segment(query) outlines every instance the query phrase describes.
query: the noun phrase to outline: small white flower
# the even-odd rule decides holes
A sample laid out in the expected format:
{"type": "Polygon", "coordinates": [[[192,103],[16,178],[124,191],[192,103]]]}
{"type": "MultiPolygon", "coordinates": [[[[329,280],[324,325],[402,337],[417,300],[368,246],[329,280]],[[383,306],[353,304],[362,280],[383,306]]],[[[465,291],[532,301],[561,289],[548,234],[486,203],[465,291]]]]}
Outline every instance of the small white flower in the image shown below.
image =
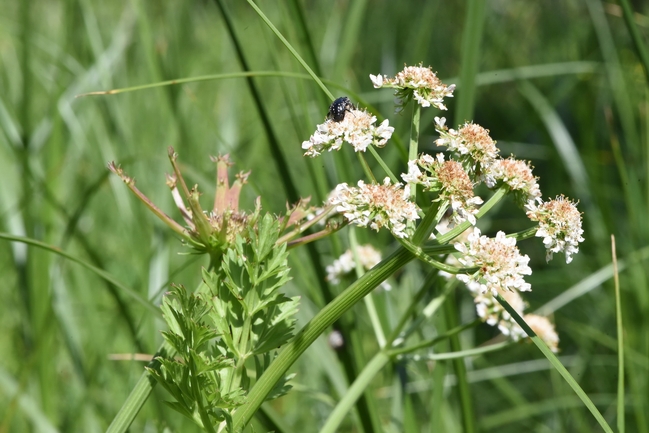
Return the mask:
{"type": "Polygon", "coordinates": [[[418,166],[417,160],[409,160],[408,163],[408,173],[404,174],[401,174],[401,178],[406,182],[415,184],[419,183],[423,175],[418,166]]]}
{"type": "Polygon", "coordinates": [[[376,75],[369,74],[370,78],[370,79],[373,84],[374,88],[381,88],[383,85],[384,76],[380,74],[376,75]]]}
{"type": "MultiPolygon", "coordinates": [[[[423,107],[430,107],[431,103],[423,96],[422,96],[418,90],[414,90],[413,93],[414,99],[423,107]]],[[[440,106],[445,107],[440,109],[446,109],[446,107],[442,105],[440,106]]]]}

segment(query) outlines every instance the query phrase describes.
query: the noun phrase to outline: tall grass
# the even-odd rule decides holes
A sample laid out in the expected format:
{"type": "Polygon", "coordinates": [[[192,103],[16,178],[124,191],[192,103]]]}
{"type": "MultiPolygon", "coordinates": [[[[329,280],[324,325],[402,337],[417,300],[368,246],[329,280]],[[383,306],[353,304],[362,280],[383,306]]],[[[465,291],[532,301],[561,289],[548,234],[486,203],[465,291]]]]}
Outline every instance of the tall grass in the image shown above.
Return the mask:
{"type": "MultiPolygon", "coordinates": [[[[0,294],[0,431],[104,431],[142,373],[143,363],[114,355],[152,354],[160,344],[163,324],[155,307],[171,281],[195,288],[208,261],[187,256],[175,237],[130,196],[119,179],[108,175],[106,163],[114,159],[136,176],[138,187],[171,215],[173,205],[164,182],[167,146],[174,146],[192,183],[199,183],[206,196],[213,195],[213,166],[207,155],[231,153],[238,170],[252,169],[251,188],[241,200],[249,205],[260,195],[264,209],[280,214],[290,198],[311,195],[319,203],[336,182],[353,182],[364,176],[351,151],[312,160],[303,158],[300,146],[326,114],[330,100],[247,2],[206,2],[188,3],[7,0],[0,16],[0,217],[0,294]],[[74,97],[85,92],[131,87],[168,80],[245,71],[253,75],[191,82],[111,95],[74,97]],[[255,75],[254,71],[276,71],[287,75],[255,75]]],[[[612,426],[631,432],[649,432],[649,283],[647,274],[649,250],[649,95],[646,71],[647,5],[625,21],[622,9],[594,0],[553,3],[483,2],[258,2],[268,19],[335,96],[346,95],[388,118],[399,134],[381,154],[392,166],[404,169],[410,130],[409,112],[395,116],[390,91],[372,89],[368,74],[394,74],[405,63],[431,65],[447,83],[458,83],[457,99],[449,101],[448,119],[473,120],[489,129],[503,151],[531,160],[546,197],[564,193],[581,201],[586,241],[570,267],[557,259],[547,264],[539,243],[523,242],[520,248],[532,258],[530,307],[552,313],[561,338],[559,358],[612,426]],[[617,320],[610,235],[616,236],[624,349],[625,397],[623,411],[616,409],[618,395],[617,320]]],[[[404,359],[386,364],[366,386],[339,431],[483,431],[592,432],[599,428],[591,414],[534,345],[520,344],[458,361],[404,359]]],[[[313,431],[319,429],[379,349],[366,308],[360,304],[338,322],[348,342],[343,352],[333,352],[323,335],[292,368],[297,375],[291,394],[263,407],[254,424],[258,431],[313,431]]],[[[349,246],[349,236],[344,234],[293,253],[290,295],[302,295],[298,329],[344,288],[325,284],[322,269],[349,246]]],[[[394,325],[399,311],[426,281],[425,267],[414,263],[406,267],[393,291],[372,293],[382,325],[394,325]]],[[[195,427],[162,404],[170,396],[156,388],[133,423],[132,431],[194,431],[195,427]]],[[[457,290],[456,303],[427,320],[422,332],[443,332],[474,319],[473,301],[457,290]]],[[[467,349],[498,335],[486,325],[458,335],[453,350],[467,349]]],[[[526,228],[506,204],[489,223],[490,230],[526,228]]],[[[419,148],[434,153],[433,112],[422,111],[419,148]]],[[[389,244],[389,235],[355,230],[359,243],[389,244]]]]}

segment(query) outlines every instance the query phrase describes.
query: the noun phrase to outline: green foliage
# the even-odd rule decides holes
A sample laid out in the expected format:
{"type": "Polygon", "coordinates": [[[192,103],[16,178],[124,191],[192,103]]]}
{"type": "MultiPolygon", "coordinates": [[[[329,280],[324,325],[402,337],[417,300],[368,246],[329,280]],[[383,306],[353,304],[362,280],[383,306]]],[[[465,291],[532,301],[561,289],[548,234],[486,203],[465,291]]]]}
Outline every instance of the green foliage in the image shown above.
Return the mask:
{"type": "MultiPolygon", "coordinates": [[[[165,297],[161,308],[169,330],[162,334],[176,354],[174,359],[159,358],[160,369],[147,368],[153,376],[176,400],[167,403],[170,407],[193,420],[207,431],[213,431],[213,426],[225,421],[229,432],[232,428],[231,413],[245,402],[245,396],[251,384],[246,364],[251,357],[254,361],[255,377],[261,376],[270,363],[274,351],[292,337],[299,298],[288,298],[278,290],[290,280],[286,244],[278,244],[279,224],[276,218],[266,215],[247,231],[251,235],[247,240],[238,235],[234,244],[224,253],[220,268],[210,271],[203,269],[203,282],[194,293],[189,293],[183,286],[175,285],[165,297]]],[[[290,391],[286,377],[275,388],[268,399],[276,398],[290,391]]]]}

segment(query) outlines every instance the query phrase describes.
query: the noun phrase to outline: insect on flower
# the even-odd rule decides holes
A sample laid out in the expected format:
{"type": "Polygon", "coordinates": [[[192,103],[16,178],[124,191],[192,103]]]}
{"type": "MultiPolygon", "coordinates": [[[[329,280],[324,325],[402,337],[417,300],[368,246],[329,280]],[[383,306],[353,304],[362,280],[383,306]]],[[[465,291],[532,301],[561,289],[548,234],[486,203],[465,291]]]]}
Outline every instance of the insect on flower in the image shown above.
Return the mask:
{"type": "Polygon", "coordinates": [[[344,96],[336,99],[330,106],[328,113],[327,118],[331,119],[336,122],[340,122],[344,120],[346,112],[351,112],[351,109],[355,108],[348,97],[344,96]]]}

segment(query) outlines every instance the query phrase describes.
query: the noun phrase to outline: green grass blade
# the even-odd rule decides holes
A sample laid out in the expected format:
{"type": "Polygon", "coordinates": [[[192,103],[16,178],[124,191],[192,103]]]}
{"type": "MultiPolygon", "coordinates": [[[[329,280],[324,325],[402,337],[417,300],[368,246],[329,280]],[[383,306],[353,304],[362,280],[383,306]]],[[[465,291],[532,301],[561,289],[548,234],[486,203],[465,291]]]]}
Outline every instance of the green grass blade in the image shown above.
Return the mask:
{"type": "Polygon", "coordinates": [[[365,367],[351,386],[330,414],[319,433],[333,433],[337,431],[344,418],[351,409],[356,401],[366,390],[375,376],[380,372],[383,367],[389,363],[390,357],[381,351],[376,354],[365,367]]]}
{"type": "Polygon", "coordinates": [[[15,409],[12,407],[16,404],[27,417],[32,424],[36,431],[44,433],[58,433],[59,431],[42,410],[38,403],[28,391],[23,389],[23,386],[19,383],[0,365],[0,389],[4,398],[12,402],[7,406],[3,412],[3,420],[0,427],[4,431],[10,431],[11,413],[15,409]]]}
{"type": "Polygon", "coordinates": [[[15,242],[19,242],[45,250],[63,257],[89,270],[101,278],[116,286],[126,294],[135,300],[157,316],[161,315],[159,308],[154,305],[147,300],[141,297],[141,295],[134,290],[122,284],[107,272],[94,266],[63,251],[54,246],[33,239],[12,235],[5,233],[0,233],[0,239],[15,242]]]}
{"type": "Polygon", "coordinates": [[[624,331],[621,299],[620,290],[619,275],[617,267],[617,259],[615,238],[613,234],[611,237],[612,253],[612,257],[614,269],[615,295],[616,311],[616,319],[618,350],[618,381],[617,420],[618,433],[625,433],[625,375],[624,368],[625,362],[624,339],[624,331]]]}
{"type": "Polygon", "coordinates": [[[639,31],[635,22],[634,15],[630,2],[627,0],[619,0],[623,11],[623,17],[632,39],[633,43],[644,69],[648,86],[649,84],[649,51],[639,31]]]}
{"type": "Polygon", "coordinates": [[[550,349],[532,330],[525,321],[502,297],[498,296],[498,301],[515,320],[532,340],[534,343],[566,382],[573,390],[592,414],[602,428],[607,433],[613,433],[613,431],[592,401],[556,356],[550,349]]]}
{"type": "Polygon", "coordinates": [[[123,88],[100,91],[89,92],[76,95],[76,98],[90,96],[111,95],[161,87],[199,82],[236,78],[261,77],[286,77],[300,79],[311,79],[309,75],[291,72],[273,71],[249,71],[242,72],[204,75],[200,76],[174,79],[141,85],[127,87],[123,88]]]}
{"type": "MultiPolygon", "coordinates": [[[[127,431],[135,418],[148,398],[151,392],[157,383],[156,379],[151,376],[149,372],[145,370],[141,375],[136,384],[106,431],[106,433],[123,433],[127,431]]],[[[155,358],[158,356],[169,356],[172,350],[168,344],[164,342],[154,356],[152,361],[146,366],[153,369],[158,369],[160,363],[155,358]]]]}
{"type": "Polygon", "coordinates": [[[319,78],[291,45],[261,10],[252,0],[248,0],[248,2],[255,11],[271,30],[281,41],[312,78],[320,87],[323,91],[331,100],[335,99],[333,95],[319,78]]]}
{"type": "MultiPolygon", "coordinates": [[[[252,77],[247,77],[246,80],[265,131],[270,149],[277,168],[277,172],[281,179],[289,201],[294,204],[299,200],[299,194],[296,188],[297,183],[294,182],[290,173],[290,167],[282,149],[279,144],[279,141],[272,127],[272,123],[266,109],[260,92],[252,77]]],[[[223,3],[223,0],[215,0],[225,22],[240,63],[245,71],[251,72],[249,64],[243,51],[243,45],[235,30],[231,15],[223,3]]]]}
{"type": "Polygon", "coordinates": [[[486,2],[479,0],[470,0],[467,4],[467,13],[465,19],[462,40],[460,79],[461,89],[458,93],[458,99],[454,122],[456,126],[473,118],[475,99],[475,82],[481,57],[480,50],[485,19],[486,2]]]}

